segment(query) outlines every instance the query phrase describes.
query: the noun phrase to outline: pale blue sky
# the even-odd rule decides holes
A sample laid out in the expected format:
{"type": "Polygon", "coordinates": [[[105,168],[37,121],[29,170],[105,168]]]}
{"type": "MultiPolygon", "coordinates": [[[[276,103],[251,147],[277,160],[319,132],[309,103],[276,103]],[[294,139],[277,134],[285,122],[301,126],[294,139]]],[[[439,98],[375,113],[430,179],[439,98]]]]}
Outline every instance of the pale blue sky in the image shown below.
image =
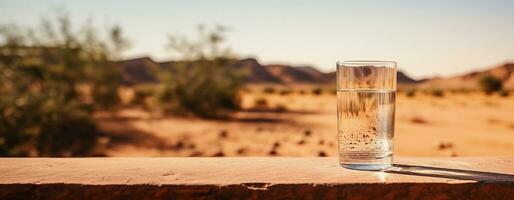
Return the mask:
{"type": "Polygon", "coordinates": [[[73,20],[79,24],[91,17],[98,26],[103,27],[116,23],[123,27],[133,46],[124,56],[129,57],[148,55],[157,60],[165,60],[171,56],[164,48],[168,33],[192,34],[198,24],[212,25],[219,24],[230,27],[228,44],[240,55],[257,57],[262,63],[279,63],[303,65],[313,65],[324,71],[334,71],[336,61],[361,59],[372,60],[398,60],[400,69],[417,78],[438,75],[451,75],[488,67],[508,61],[514,61],[514,1],[485,0],[481,1],[365,1],[330,1],[326,0],[308,1],[262,0],[258,1],[228,0],[153,1],[105,0],[72,1],[55,0],[0,0],[0,24],[13,23],[25,25],[36,25],[40,17],[51,15],[52,8],[65,6],[72,15],[73,20]]]}

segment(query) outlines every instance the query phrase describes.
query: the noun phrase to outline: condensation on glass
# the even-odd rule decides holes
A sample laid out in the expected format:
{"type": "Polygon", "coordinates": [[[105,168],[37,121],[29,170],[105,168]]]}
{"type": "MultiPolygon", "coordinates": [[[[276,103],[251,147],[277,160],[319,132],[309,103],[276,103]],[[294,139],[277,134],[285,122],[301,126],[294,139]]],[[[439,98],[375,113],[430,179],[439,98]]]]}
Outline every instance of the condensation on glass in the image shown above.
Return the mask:
{"type": "Polygon", "coordinates": [[[391,166],[393,155],[393,144],[395,113],[396,81],[396,62],[386,61],[345,61],[337,63],[337,102],[338,136],[339,160],[341,166],[348,168],[366,170],[377,170],[384,169],[391,166]]]}

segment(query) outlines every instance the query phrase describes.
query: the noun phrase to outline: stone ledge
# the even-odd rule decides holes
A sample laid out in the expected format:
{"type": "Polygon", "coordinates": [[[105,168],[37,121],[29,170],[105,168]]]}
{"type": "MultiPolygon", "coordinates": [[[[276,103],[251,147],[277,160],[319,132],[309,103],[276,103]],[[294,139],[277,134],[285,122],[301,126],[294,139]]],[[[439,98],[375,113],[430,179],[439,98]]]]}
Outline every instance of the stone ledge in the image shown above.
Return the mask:
{"type": "Polygon", "coordinates": [[[232,157],[228,158],[0,158],[0,199],[18,198],[41,199],[100,198],[115,199],[138,198],[189,198],[193,197],[210,198],[299,198],[317,199],[322,198],[375,198],[386,199],[409,198],[472,198],[481,199],[494,197],[499,198],[512,198],[514,194],[514,158],[395,158],[396,167],[380,172],[373,172],[349,170],[339,166],[336,158],[247,157],[232,157]]]}

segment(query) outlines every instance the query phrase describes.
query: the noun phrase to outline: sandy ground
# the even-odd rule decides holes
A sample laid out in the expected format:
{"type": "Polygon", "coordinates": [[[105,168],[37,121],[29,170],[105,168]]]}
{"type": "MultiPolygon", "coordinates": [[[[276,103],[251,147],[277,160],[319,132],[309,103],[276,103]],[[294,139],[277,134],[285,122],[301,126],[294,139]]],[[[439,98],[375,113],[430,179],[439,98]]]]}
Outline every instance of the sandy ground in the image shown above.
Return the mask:
{"type": "MultiPolygon", "coordinates": [[[[319,96],[308,94],[293,94],[287,95],[255,93],[243,94],[243,108],[249,109],[255,107],[256,99],[266,99],[268,108],[283,107],[287,108],[286,112],[266,112],[244,111],[235,113],[230,120],[207,120],[192,118],[168,117],[156,117],[141,109],[131,108],[123,109],[114,114],[99,115],[100,127],[108,134],[99,141],[103,144],[102,152],[109,156],[337,156],[336,95],[326,93],[319,96]]],[[[514,97],[487,96],[481,93],[454,94],[446,93],[444,97],[436,97],[418,93],[413,98],[399,92],[397,99],[397,110],[394,154],[401,156],[514,156],[514,97]]]]}

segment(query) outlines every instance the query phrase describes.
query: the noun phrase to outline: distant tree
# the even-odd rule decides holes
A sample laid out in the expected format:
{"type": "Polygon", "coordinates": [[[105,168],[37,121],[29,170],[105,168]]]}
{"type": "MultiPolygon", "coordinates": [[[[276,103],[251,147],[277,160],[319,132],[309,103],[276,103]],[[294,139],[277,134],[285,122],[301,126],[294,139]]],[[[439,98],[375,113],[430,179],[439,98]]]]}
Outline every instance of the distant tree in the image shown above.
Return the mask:
{"type": "MultiPolygon", "coordinates": [[[[92,86],[92,97],[94,100],[96,107],[103,109],[111,109],[116,107],[120,102],[120,98],[117,92],[120,84],[121,84],[121,75],[119,69],[113,65],[113,61],[121,59],[121,52],[127,49],[130,45],[129,41],[123,35],[122,27],[115,25],[109,31],[108,36],[108,40],[102,41],[97,38],[94,38],[94,34],[95,30],[92,28],[86,29],[91,33],[87,42],[98,45],[100,49],[98,50],[97,54],[101,55],[99,59],[91,59],[93,62],[90,67],[92,68],[88,77],[88,81],[92,86]]],[[[86,43],[84,46],[88,46],[86,43]]]]}
{"type": "MultiPolygon", "coordinates": [[[[97,30],[88,25],[76,30],[72,27],[67,13],[62,12],[53,20],[43,19],[40,28],[25,28],[15,25],[3,25],[0,29],[0,93],[2,97],[0,101],[0,156],[58,156],[89,155],[95,146],[97,137],[99,133],[95,121],[91,116],[95,108],[108,108],[117,104],[118,100],[116,96],[119,74],[111,61],[120,52],[120,41],[112,40],[102,40],[96,36],[97,30]],[[89,86],[91,95],[86,91],[89,86]]],[[[121,38],[121,29],[115,28],[115,38],[121,38]]]]}
{"type": "Polygon", "coordinates": [[[493,76],[489,75],[485,75],[479,79],[479,84],[482,90],[488,94],[497,91],[501,91],[503,87],[503,84],[501,80],[493,76]]]}
{"type": "Polygon", "coordinates": [[[169,46],[172,51],[180,61],[160,69],[157,75],[162,84],[156,98],[159,108],[168,113],[183,115],[192,115],[209,118],[221,117],[231,111],[239,108],[239,100],[238,93],[242,86],[243,73],[231,66],[234,61],[233,57],[229,48],[221,46],[225,39],[225,28],[220,25],[208,30],[201,25],[198,29],[198,38],[194,40],[174,35],[169,36],[169,46]]]}

